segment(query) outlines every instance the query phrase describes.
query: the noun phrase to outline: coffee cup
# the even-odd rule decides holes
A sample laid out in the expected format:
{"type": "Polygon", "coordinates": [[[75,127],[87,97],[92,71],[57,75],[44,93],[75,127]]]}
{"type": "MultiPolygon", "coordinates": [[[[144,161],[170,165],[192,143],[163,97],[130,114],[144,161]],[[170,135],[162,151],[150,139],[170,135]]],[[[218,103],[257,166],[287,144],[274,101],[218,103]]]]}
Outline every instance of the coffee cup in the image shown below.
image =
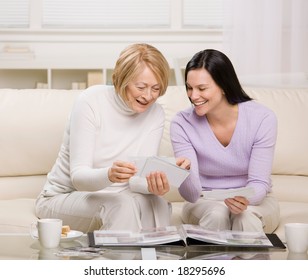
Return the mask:
{"type": "Polygon", "coordinates": [[[308,249],[308,224],[304,223],[288,223],[286,224],[285,225],[285,236],[289,252],[294,253],[306,253],[308,249]]]}
{"type": "Polygon", "coordinates": [[[31,224],[30,231],[32,238],[40,240],[39,241],[41,246],[45,248],[55,248],[59,246],[61,238],[62,226],[62,220],[60,219],[39,219],[38,221],[31,224]]]}

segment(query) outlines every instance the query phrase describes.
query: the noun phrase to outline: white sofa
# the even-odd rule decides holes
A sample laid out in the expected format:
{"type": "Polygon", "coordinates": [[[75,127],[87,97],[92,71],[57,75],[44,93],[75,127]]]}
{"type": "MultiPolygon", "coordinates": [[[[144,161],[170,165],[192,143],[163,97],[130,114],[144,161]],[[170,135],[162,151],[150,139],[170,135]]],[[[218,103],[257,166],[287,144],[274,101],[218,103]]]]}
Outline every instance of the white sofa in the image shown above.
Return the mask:
{"type": "MultiPolygon", "coordinates": [[[[45,181],[46,174],[51,168],[57,156],[66,122],[73,103],[80,91],[70,90],[51,90],[25,89],[21,90],[9,89],[0,89],[0,233],[19,233],[28,232],[30,223],[36,220],[34,209],[35,198],[40,191],[45,181]]],[[[277,115],[279,124],[278,137],[272,174],[274,186],[273,190],[280,202],[281,216],[281,223],[275,232],[284,240],[284,224],[288,222],[308,222],[308,89],[302,89],[290,88],[286,89],[270,88],[256,88],[245,88],[248,94],[255,99],[271,108],[277,115]]],[[[159,99],[166,113],[165,130],[159,153],[165,156],[173,156],[169,133],[170,120],[176,112],[190,106],[184,86],[169,86],[166,94],[159,99]]],[[[175,189],[165,196],[173,205],[172,223],[177,224],[181,223],[180,213],[183,200],[175,189]]]]}

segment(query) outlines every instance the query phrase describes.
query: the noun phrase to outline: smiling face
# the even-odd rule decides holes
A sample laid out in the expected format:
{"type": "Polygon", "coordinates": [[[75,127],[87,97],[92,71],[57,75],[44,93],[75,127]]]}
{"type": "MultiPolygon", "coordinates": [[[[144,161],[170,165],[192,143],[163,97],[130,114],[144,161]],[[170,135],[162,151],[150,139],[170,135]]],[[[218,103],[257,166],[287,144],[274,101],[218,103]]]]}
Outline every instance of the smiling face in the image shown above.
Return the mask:
{"type": "Polygon", "coordinates": [[[129,108],[138,113],[144,112],[156,101],[160,94],[161,88],[158,82],[153,73],[149,67],[145,66],[141,72],[136,77],[133,81],[129,82],[126,88],[126,102],[129,108]]]}
{"type": "Polygon", "coordinates": [[[206,114],[213,113],[217,109],[223,105],[221,104],[226,104],[226,99],[223,93],[223,91],[215,82],[212,78],[210,74],[203,68],[191,70],[187,73],[187,79],[186,83],[187,89],[187,94],[191,101],[195,107],[195,111],[198,116],[203,116],[206,114]]]}

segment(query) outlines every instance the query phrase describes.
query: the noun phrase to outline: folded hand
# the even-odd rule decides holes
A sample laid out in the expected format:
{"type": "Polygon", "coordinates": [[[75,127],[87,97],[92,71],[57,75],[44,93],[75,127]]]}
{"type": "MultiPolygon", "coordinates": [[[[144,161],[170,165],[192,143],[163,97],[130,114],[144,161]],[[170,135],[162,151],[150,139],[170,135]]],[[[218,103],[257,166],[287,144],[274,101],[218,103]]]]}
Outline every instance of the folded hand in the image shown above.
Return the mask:
{"type": "Polygon", "coordinates": [[[249,203],[249,202],[245,197],[241,196],[236,196],[233,198],[228,198],[224,200],[225,203],[229,209],[231,213],[235,214],[239,214],[246,210],[249,203]]]}
{"type": "Polygon", "coordinates": [[[133,164],[129,162],[119,161],[115,161],[110,169],[109,168],[108,174],[109,180],[114,183],[119,183],[128,182],[129,178],[130,178],[136,174],[137,170],[136,166],[133,164]]]}

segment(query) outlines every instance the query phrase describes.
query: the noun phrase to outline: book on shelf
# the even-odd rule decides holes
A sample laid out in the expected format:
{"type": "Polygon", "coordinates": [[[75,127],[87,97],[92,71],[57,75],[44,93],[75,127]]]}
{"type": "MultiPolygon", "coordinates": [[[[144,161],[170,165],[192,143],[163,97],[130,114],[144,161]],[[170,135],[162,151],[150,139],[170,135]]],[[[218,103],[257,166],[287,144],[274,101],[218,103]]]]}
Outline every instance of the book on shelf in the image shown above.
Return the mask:
{"type": "Polygon", "coordinates": [[[36,88],[39,89],[48,89],[48,83],[41,82],[37,82],[36,84],[36,88]]]}
{"type": "Polygon", "coordinates": [[[103,74],[102,71],[89,71],[87,74],[87,86],[89,87],[93,85],[104,84],[103,74]]]}
{"type": "Polygon", "coordinates": [[[72,82],[71,87],[71,89],[76,90],[82,89],[86,89],[86,83],[84,82],[72,82]]]}
{"type": "Polygon", "coordinates": [[[117,246],[125,246],[132,247],[137,246],[141,247],[158,246],[162,245],[167,246],[210,246],[240,247],[259,248],[278,248],[285,249],[285,246],[276,234],[265,234],[264,232],[260,232],[226,231],[215,231],[207,230],[197,225],[184,224],[180,226],[171,226],[152,229],[143,229],[138,232],[124,231],[98,230],[88,233],[89,246],[94,247],[100,247],[104,246],[108,247],[117,246]]]}

